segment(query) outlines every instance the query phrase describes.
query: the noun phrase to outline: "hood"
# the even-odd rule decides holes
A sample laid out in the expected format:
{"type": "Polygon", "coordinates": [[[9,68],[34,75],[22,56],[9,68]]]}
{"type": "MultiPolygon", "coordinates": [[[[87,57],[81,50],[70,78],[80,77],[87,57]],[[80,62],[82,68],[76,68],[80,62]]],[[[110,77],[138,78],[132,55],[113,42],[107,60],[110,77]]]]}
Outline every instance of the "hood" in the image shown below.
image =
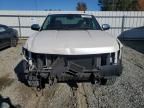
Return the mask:
{"type": "Polygon", "coordinates": [[[119,48],[119,47],[116,39],[109,34],[103,31],[97,30],[48,30],[46,31],[42,31],[38,32],[28,39],[24,47],[25,48],[32,52],[37,53],[52,54],[69,55],[73,55],[90,54],[97,54],[114,52],[120,49],[119,48]]]}

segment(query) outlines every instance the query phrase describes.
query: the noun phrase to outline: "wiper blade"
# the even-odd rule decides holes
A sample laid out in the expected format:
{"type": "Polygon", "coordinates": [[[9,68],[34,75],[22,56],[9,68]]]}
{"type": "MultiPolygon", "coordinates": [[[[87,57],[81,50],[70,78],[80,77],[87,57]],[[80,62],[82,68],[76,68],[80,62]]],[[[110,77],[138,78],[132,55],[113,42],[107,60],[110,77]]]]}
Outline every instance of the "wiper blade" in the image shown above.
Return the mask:
{"type": "Polygon", "coordinates": [[[47,30],[95,30],[93,28],[89,27],[51,27],[49,28],[45,29],[47,30]]]}
{"type": "Polygon", "coordinates": [[[89,27],[82,27],[79,29],[86,30],[95,30],[93,28],[89,27]]]}
{"type": "Polygon", "coordinates": [[[51,28],[47,28],[47,30],[70,30],[74,28],[64,27],[49,27],[51,28]]]}

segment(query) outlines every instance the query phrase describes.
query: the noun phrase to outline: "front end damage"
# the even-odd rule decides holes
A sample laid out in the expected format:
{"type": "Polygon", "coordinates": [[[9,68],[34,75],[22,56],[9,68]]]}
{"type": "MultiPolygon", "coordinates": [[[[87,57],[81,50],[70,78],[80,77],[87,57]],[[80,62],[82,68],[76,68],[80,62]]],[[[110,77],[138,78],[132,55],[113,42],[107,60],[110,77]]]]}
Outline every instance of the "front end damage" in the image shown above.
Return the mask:
{"type": "Polygon", "coordinates": [[[102,79],[106,79],[110,77],[115,77],[121,75],[121,52],[120,50],[116,52],[101,54],[95,54],[89,55],[91,54],[85,55],[64,55],[44,54],[40,54],[31,52],[24,48],[23,47],[24,60],[25,58],[24,64],[24,68],[26,77],[30,86],[40,87],[40,86],[45,84],[46,83],[50,84],[51,85],[56,82],[69,82],[73,81],[78,82],[89,82],[93,83],[98,82],[101,84],[102,83],[102,79]]]}

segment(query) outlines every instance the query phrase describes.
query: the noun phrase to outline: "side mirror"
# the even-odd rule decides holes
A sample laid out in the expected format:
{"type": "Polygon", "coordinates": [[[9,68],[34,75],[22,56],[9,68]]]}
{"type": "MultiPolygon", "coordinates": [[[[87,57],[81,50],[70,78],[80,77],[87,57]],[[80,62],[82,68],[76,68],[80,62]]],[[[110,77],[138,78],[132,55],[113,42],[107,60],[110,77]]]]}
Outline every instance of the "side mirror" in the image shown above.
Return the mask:
{"type": "Polygon", "coordinates": [[[110,25],[106,24],[103,24],[102,27],[103,30],[109,30],[110,29],[110,25]]]}
{"type": "Polygon", "coordinates": [[[32,30],[39,31],[40,27],[39,24],[33,24],[31,27],[32,30]]]}

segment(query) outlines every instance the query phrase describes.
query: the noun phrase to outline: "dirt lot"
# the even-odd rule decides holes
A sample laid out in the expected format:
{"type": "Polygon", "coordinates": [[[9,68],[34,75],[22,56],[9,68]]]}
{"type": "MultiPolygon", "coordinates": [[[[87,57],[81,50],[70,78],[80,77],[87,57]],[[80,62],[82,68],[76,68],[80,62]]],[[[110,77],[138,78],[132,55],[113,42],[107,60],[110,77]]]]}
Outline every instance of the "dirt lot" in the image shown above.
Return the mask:
{"type": "MultiPolygon", "coordinates": [[[[144,41],[136,42],[132,41],[134,42],[124,42],[125,45],[123,49],[123,67],[124,67],[122,76],[118,78],[115,84],[111,86],[104,86],[98,87],[90,85],[92,84],[86,83],[82,84],[78,84],[77,96],[75,99],[78,108],[144,108],[144,41]]],[[[58,108],[73,108],[76,106],[72,103],[74,99],[72,95],[72,91],[70,88],[67,84],[58,84],[54,87],[49,89],[47,88],[43,89],[43,94],[31,88],[24,84],[22,80],[20,79],[22,76],[21,72],[22,70],[21,64],[22,56],[20,55],[21,51],[21,45],[19,45],[15,48],[8,48],[0,51],[0,106],[3,106],[3,108],[58,108]]]]}

